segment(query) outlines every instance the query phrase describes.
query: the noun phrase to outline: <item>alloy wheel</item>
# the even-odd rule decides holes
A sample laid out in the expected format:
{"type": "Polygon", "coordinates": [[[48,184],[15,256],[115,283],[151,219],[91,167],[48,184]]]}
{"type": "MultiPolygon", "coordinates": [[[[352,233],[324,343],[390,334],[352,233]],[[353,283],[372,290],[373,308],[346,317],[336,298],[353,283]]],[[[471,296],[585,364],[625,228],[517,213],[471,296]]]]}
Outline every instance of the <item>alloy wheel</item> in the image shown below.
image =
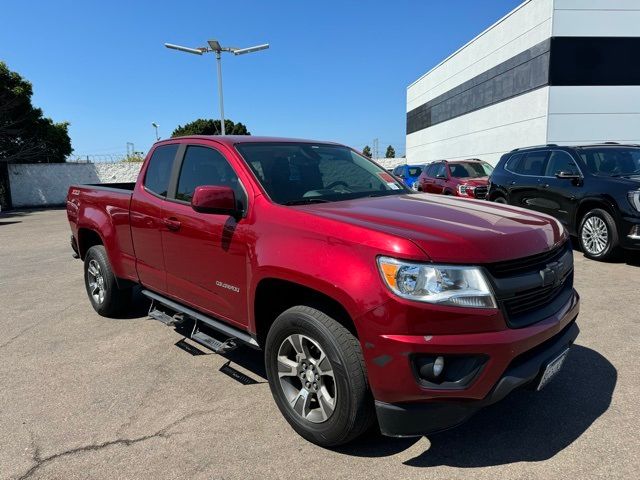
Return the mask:
{"type": "Polygon", "coordinates": [[[609,234],[607,226],[603,219],[597,216],[592,216],[586,220],[583,226],[581,237],[583,246],[588,253],[596,256],[602,254],[607,249],[609,241],[609,234]]]}
{"type": "Polygon", "coordinates": [[[278,369],[279,383],[283,393],[293,411],[302,418],[313,423],[321,423],[327,420],[333,413],[336,406],[337,392],[332,365],[325,353],[317,342],[307,336],[299,334],[294,334],[287,337],[281,344],[278,351],[278,369]]]}
{"type": "Polygon", "coordinates": [[[92,259],[89,263],[87,271],[88,275],[89,291],[95,303],[99,304],[103,303],[106,291],[105,283],[100,264],[96,260],[92,259]]]}

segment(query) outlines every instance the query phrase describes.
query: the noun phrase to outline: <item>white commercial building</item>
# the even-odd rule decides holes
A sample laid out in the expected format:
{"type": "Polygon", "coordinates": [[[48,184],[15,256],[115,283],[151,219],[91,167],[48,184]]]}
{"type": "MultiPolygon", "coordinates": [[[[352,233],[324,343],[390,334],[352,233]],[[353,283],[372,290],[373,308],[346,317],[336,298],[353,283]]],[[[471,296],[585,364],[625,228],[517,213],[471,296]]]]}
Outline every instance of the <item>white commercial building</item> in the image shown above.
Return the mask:
{"type": "Polygon", "coordinates": [[[640,0],[528,0],[409,86],[407,92],[407,162],[415,164],[444,159],[480,158],[495,165],[503,153],[519,147],[552,143],[563,144],[584,144],[609,141],[640,144],[640,0]]]}

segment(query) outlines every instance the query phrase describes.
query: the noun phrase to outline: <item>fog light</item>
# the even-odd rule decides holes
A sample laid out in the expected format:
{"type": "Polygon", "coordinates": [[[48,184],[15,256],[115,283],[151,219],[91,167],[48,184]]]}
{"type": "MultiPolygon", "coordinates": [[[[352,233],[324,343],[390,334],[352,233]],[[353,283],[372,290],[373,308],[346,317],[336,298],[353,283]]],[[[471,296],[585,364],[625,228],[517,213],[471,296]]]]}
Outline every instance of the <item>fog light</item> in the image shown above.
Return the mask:
{"type": "Polygon", "coordinates": [[[440,376],[444,368],[444,359],[442,356],[438,356],[435,361],[433,365],[433,374],[436,378],[440,376]]]}
{"type": "Polygon", "coordinates": [[[635,225],[631,230],[628,236],[630,239],[635,240],[640,240],[640,225],[635,225]]]}

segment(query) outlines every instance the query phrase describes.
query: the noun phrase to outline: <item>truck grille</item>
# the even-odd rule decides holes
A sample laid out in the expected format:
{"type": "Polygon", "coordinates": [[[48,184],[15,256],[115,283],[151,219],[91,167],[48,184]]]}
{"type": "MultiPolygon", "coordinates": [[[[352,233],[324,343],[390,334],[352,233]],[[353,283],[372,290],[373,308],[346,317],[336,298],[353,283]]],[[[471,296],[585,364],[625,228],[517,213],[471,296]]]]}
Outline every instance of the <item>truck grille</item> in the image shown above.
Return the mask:
{"type": "Polygon", "coordinates": [[[562,291],[566,290],[567,286],[573,286],[573,277],[572,273],[566,276],[559,285],[532,289],[531,291],[527,291],[519,292],[516,296],[502,302],[505,311],[510,319],[516,320],[520,316],[545,306],[554,300],[562,291]]]}
{"type": "Polygon", "coordinates": [[[476,199],[486,199],[488,191],[488,187],[486,186],[480,186],[475,188],[474,193],[476,199]]]}
{"type": "Polygon", "coordinates": [[[501,278],[520,275],[544,268],[546,264],[555,261],[565,254],[567,250],[571,248],[569,241],[546,252],[531,256],[518,259],[494,263],[487,266],[487,268],[494,277],[501,278]]]}
{"type": "Polygon", "coordinates": [[[486,265],[500,307],[510,328],[519,328],[533,324],[556,313],[571,297],[573,290],[573,260],[571,248],[571,243],[568,241],[556,248],[533,256],[486,265]]]}

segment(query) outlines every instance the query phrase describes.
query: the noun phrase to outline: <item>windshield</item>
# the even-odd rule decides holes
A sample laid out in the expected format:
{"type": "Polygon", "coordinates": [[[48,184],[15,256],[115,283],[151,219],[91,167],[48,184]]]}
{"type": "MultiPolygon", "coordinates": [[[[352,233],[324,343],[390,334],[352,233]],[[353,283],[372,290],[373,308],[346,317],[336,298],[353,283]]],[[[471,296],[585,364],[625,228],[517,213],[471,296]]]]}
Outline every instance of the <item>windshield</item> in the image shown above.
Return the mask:
{"type": "Polygon", "coordinates": [[[414,177],[419,177],[422,172],[422,167],[420,166],[410,166],[409,168],[408,166],[409,172],[409,176],[414,177]]]}
{"type": "Polygon", "coordinates": [[[489,164],[485,162],[456,162],[449,165],[452,177],[459,178],[479,178],[488,176],[493,172],[493,167],[489,164]]]}
{"type": "Polygon", "coordinates": [[[609,176],[620,176],[640,174],[640,148],[626,147],[627,148],[609,147],[602,147],[598,148],[584,148],[579,151],[581,158],[587,166],[591,173],[598,175],[609,176]]]}
{"type": "Polygon", "coordinates": [[[334,145],[303,143],[244,143],[236,146],[272,200],[277,203],[288,205],[346,200],[372,196],[380,196],[407,193],[407,189],[385,170],[347,147],[334,145]]]}

